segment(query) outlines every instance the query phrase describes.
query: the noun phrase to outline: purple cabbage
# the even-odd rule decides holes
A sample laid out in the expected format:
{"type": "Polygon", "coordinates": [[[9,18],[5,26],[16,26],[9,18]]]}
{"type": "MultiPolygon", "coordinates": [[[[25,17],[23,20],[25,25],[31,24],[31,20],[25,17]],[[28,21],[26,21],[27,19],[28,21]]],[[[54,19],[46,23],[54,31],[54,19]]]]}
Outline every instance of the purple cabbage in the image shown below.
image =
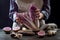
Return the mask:
{"type": "Polygon", "coordinates": [[[35,31],[35,30],[39,30],[38,25],[38,21],[40,20],[36,19],[35,9],[36,11],[37,7],[36,6],[32,4],[32,6],[31,4],[27,13],[21,13],[17,14],[20,19],[21,19],[22,23],[23,24],[28,28],[35,31]]]}
{"type": "Polygon", "coordinates": [[[31,4],[29,9],[29,13],[28,13],[30,17],[36,26],[37,27],[39,27],[39,21],[36,17],[36,11],[37,7],[33,4],[31,4]]]}
{"type": "Polygon", "coordinates": [[[39,30],[38,29],[33,22],[33,21],[30,20],[28,15],[24,14],[26,13],[21,13],[20,15],[19,13],[19,17],[22,21],[22,25],[23,24],[28,28],[35,31],[35,30],[39,30]]]}

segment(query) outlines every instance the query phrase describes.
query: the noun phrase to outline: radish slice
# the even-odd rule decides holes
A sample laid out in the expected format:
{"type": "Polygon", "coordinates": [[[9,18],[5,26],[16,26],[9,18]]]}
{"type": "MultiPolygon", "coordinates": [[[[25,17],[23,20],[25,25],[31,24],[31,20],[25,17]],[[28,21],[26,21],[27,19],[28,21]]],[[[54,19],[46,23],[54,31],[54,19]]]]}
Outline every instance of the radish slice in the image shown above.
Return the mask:
{"type": "Polygon", "coordinates": [[[9,27],[4,27],[3,30],[6,31],[10,31],[12,29],[9,27]]]}
{"type": "Polygon", "coordinates": [[[13,30],[19,30],[21,28],[19,27],[14,27],[13,30]]]}
{"type": "Polygon", "coordinates": [[[45,36],[45,31],[39,31],[37,34],[40,36],[45,36]]]}

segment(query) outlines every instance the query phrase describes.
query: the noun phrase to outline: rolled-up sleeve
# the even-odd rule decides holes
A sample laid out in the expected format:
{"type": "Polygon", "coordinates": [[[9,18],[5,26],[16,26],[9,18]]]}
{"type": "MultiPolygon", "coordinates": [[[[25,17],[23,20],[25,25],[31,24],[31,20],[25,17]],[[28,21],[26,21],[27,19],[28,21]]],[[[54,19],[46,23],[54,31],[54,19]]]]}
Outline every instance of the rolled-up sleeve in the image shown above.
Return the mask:
{"type": "Polygon", "coordinates": [[[10,4],[9,13],[9,18],[13,20],[13,14],[18,11],[18,8],[16,2],[15,4],[15,0],[10,0],[10,4]]]}
{"type": "Polygon", "coordinates": [[[50,5],[50,0],[43,0],[44,4],[43,2],[43,6],[41,12],[43,13],[44,17],[44,18],[46,21],[49,17],[51,8],[50,5]]]}

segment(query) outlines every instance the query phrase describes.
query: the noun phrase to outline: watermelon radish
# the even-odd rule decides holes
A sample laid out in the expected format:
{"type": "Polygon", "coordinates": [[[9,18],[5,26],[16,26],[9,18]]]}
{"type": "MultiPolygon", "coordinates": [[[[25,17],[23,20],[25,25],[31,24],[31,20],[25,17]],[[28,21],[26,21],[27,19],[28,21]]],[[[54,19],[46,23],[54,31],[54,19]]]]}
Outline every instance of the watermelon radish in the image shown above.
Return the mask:
{"type": "Polygon", "coordinates": [[[6,34],[10,34],[11,30],[11,28],[9,27],[4,27],[3,30],[6,34]]]}
{"type": "Polygon", "coordinates": [[[40,31],[36,34],[38,34],[38,36],[45,36],[45,31],[40,31]]]}

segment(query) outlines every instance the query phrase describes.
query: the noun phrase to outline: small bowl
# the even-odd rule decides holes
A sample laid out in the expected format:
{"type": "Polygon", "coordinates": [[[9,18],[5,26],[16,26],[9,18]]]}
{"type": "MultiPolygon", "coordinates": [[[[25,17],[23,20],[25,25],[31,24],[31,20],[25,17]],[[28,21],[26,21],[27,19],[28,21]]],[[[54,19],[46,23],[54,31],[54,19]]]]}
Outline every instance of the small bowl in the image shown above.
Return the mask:
{"type": "Polygon", "coordinates": [[[10,34],[12,32],[8,31],[4,31],[6,35],[7,34],[10,34]]]}
{"type": "Polygon", "coordinates": [[[9,27],[4,27],[3,30],[6,34],[10,34],[11,30],[11,28],[9,27]]]}
{"type": "Polygon", "coordinates": [[[19,31],[20,29],[20,27],[14,27],[13,30],[15,32],[19,31]]]}
{"type": "Polygon", "coordinates": [[[41,37],[45,36],[45,31],[40,31],[36,34],[39,34],[37,35],[41,37]]]}

